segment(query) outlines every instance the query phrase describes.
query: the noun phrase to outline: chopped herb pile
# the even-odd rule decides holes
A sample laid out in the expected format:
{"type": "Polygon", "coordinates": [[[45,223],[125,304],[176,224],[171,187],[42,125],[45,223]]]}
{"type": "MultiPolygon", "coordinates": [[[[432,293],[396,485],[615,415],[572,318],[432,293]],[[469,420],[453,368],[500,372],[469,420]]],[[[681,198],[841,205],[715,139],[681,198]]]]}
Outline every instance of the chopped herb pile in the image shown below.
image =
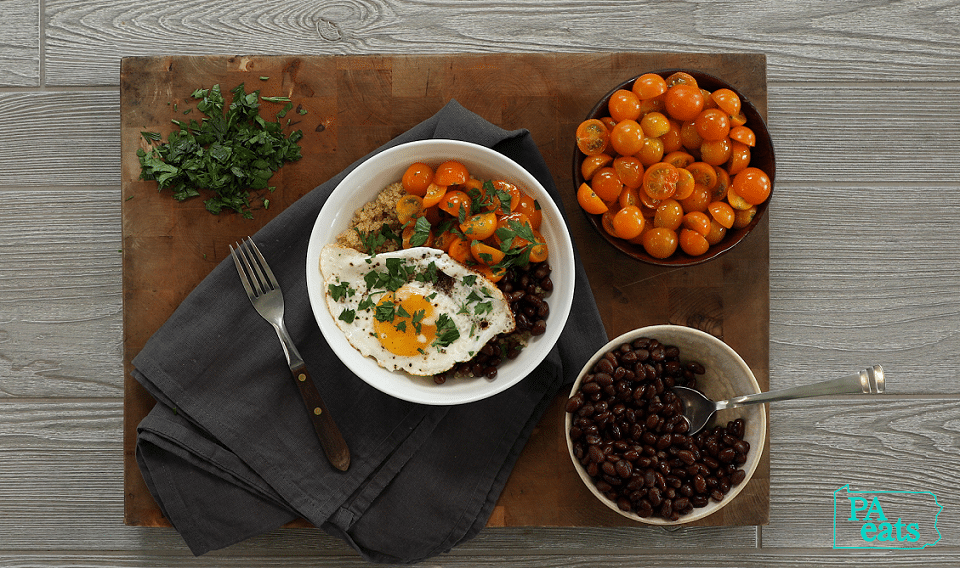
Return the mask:
{"type": "MultiPolygon", "coordinates": [[[[287,97],[260,97],[259,90],[247,94],[242,83],[232,90],[233,100],[227,109],[219,85],[194,91],[192,98],[199,100],[196,108],[206,116],[198,122],[195,118],[189,121],[171,120],[180,130],[171,133],[165,143],[159,133],[141,132],[148,142],[155,144],[149,152],[139,148],[137,152],[141,167],[141,179],[158,181],[159,190],[170,189],[178,202],[201,195],[200,190],[212,191],[215,195],[203,201],[207,210],[216,215],[224,209],[232,209],[246,218],[252,218],[250,192],[276,189],[267,183],[273,175],[284,163],[299,160],[302,156],[298,141],[304,136],[299,129],[285,136],[284,129],[292,123],[288,118],[285,125],[280,122],[294,106],[287,97]],[[286,102],[272,123],[260,117],[260,100],[272,103],[286,102]]],[[[264,207],[269,207],[269,199],[263,199],[264,207]]]]}

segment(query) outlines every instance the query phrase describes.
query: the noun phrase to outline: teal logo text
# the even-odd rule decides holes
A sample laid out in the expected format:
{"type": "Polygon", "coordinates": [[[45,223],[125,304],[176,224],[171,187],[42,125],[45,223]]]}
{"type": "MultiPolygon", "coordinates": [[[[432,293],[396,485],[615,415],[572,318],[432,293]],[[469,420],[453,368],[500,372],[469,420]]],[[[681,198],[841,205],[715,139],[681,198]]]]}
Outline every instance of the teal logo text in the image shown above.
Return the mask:
{"type": "Polygon", "coordinates": [[[921,549],[937,544],[942,537],[936,525],[939,514],[943,507],[939,505],[936,495],[927,491],[851,491],[849,483],[834,492],[834,549],[921,549]]]}

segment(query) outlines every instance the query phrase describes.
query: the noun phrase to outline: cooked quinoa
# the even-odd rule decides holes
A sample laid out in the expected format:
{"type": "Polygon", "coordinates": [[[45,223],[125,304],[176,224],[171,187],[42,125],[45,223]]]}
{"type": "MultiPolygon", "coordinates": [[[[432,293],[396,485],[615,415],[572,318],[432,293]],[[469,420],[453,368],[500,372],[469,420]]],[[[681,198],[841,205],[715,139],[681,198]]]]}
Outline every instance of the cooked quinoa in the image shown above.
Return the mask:
{"type": "MultiPolygon", "coordinates": [[[[399,234],[401,227],[396,210],[396,204],[405,192],[400,182],[395,182],[383,189],[374,200],[370,201],[354,213],[349,228],[337,236],[336,244],[363,252],[370,252],[364,250],[359,233],[366,234],[379,231],[384,223],[388,225],[399,234]]],[[[374,252],[378,253],[391,252],[399,249],[398,243],[388,239],[384,244],[374,252]]]]}

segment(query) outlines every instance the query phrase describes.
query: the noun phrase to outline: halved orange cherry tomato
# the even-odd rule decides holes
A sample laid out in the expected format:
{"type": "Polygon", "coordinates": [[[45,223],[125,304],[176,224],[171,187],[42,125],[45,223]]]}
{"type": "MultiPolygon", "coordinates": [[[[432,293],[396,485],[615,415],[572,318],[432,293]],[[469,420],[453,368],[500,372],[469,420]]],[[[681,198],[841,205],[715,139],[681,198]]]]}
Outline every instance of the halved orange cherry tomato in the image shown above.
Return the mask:
{"type": "MultiPolygon", "coordinates": [[[[402,239],[402,248],[406,249],[414,247],[411,241],[416,229],[416,223],[409,223],[403,230],[401,235],[402,239]]],[[[415,246],[433,247],[434,237],[432,230],[428,234],[427,240],[423,243],[415,246]]]]}
{"type": "Polygon", "coordinates": [[[681,124],[674,120],[669,120],[670,128],[665,134],[660,137],[663,142],[665,155],[683,148],[680,132],[681,124]]]}
{"type": "Polygon", "coordinates": [[[501,240],[500,234],[510,234],[512,239],[508,248],[519,248],[531,243],[527,240],[515,235],[516,230],[514,228],[513,223],[519,223],[527,227],[532,231],[533,229],[530,221],[524,213],[517,212],[499,217],[497,224],[497,230],[492,238],[498,245],[501,240]]]}
{"type": "Polygon", "coordinates": [[[737,210],[735,214],[735,220],[733,226],[734,229],[744,228],[752,222],[757,212],[757,207],[752,205],[749,209],[741,210],[737,210]]]}
{"type": "Polygon", "coordinates": [[[488,245],[478,240],[473,240],[470,246],[471,253],[474,259],[479,263],[491,266],[502,261],[505,255],[500,249],[488,245]]]}
{"type": "Polygon", "coordinates": [[[631,91],[623,89],[619,89],[610,96],[608,103],[608,108],[611,117],[618,123],[627,120],[635,120],[639,118],[641,113],[640,108],[640,101],[637,95],[631,91]]]}
{"type": "Polygon", "coordinates": [[[704,97],[698,87],[684,84],[678,84],[669,88],[665,96],[665,108],[668,114],[673,118],[680,121],[694,121],[703,109],[704,103],[704,97]]]}
{"type": "Polygon", "coordinates": [[[618,199],[618,203],[621,209],[628,206],[643,207],[639,197],[637,188],[632,188],[626,187],[622,190],[618,199]]]}
{"type": "Polygon", "coordinates": [[[588,156],[603,153],[608,146],[610,132],[606,125],[599,119],[589,119],[582,122],[578,127],[576,133],[576,137],[577,145],[580,151],[588,156]]]}
{"type": "Polygon", "coordinates": [[[706,253],[709,249],[710,245],[703,234],[697,231],[685,228],[680,231],[679,236],[679,244],[682,251],[691,256],[700,256],[706,253]]]}
{"type": "Polygon", "coordinates": [[[764,202],[770,195],[772,188],[771,181],[767,174],[758,168],[750,166],[746,168],[734,176],[732,186],[735,190],[736,194],[748,203],[752,205],[756,205],[764,202]]]}
{"type": "Polygon", "coordinates": [[[750,147],[737,141],[731,141],[731,156],[728,165],[728,170],[730,175],[735,175],[747,167],[751,160],[751,154],[750,147]]]}
{"type": "Polygon", "coordinates": [[[533,231],[536,242],[531,248],[529,257],[530,261],[535,263],[544,262],[548,257],[548,246],[544,237],[539,231],[535,230],[533,231]]]}
{"type": "Polygon", "coordinates": [[[726,234],[727,229],[722,226],[713,219],[711,222],[711,229],[706,238],[710,245],[715,245],[722,241],[726,234]]]}
{"type": "Polygon", "coordinates": [[[497,227],[497,215],[493,212],[485,212],[476,214],[467,218],[460,226],[461,230],[468,239],[483,240],[488,238],[493,235],[497,227]]]}
{"type": "Polygon", "coordinates": [[[679,179],[677,183],[677,188],[673,196],[674,199],[681,200],[685,199],[693,193],[696,184],[692,174],[690,171],[684,168],[678,168],[679,179]]]}
{"type": "Polygon", "coordinates": [[[539,229],[542,221],[542,213],[538,204],[535,199],[525,193],[522,193],[515,211],[524,214],[528,218],[533,229],[539,229]]]}
{"type": "Polygon", "coordinates": [[[685,168],[696,161],[693,155],[687,152],[680,150],[666,154],[663,158],[663,161],[671,164],[678,168],[685,168]]]}
{"type": "Polygon", "coordinates": [[[682,226],[698,232],[705,237],[710,231],[711,220],[706,213],[699,211],[692,211],[685,214],[682,221],[682,226]]]}
{"type": "Polygon", "coordinates": [[[699,152],[699,148],[703,144],[703,140],[697,131],[695,122],[691,121],[687,121],[682,123],[680,130],[681,141],[683,148],[692,153],[694,151],[699,152]]]}
{"type": "Polygon", "coordinates": [[[664,112],[665,106],[664,102],[665,98],[665,92],[664,94],[648,99],[641,99],[641,115],[651,112],[664,112]]]}
{"type": "Polygon", "coordinates": [[[590,185],[584,182],[579,186],[577,194],[578,202],[583,209],[588,213],[593,214],[603,214],[609,209],[604,202],[593,190],[590,185]]]}
{"type": "Polygon", "coordinates": [[[625,188],[639,188],[642,182],[644,167],[639,158],[632,156],[620,156],[613,160],[613,167],[618,176],[625,188]]]}
{"type": "Polygon", "coordinates": [[[667,77],[665,81],[668,89],[676,85],[685,85],[700,88],[696,80],[691,74],[682,71],[678,71],[667,77]]]}
{"type": "Polygon", "coordinates": [[[636,94],[639,99],[650,99],[656,97],[665,93],[667,89],[667,83],[660,75],[653,73],[646,73],[637,78],[632,86],[632,91],[636,94]]]}
{"type": "Polygon", "coordinates": [[[752,207],[753,205],[749,203],[737,194],[732,184],[728,188],[726,196],[727,202],[736,210],[746,210],[752,207]]]}
{"type": "Polygon", "coordinates": [[[641,234],[645,221],[640,209],[635,206],[628,206],[620,209],[613,217],[612,222],[615,233],[617,237],[628,240],[636,237],[641,234]]]}
{"type": "Polygon", "coordinates": [[[500,194],[490,195],[492,203],[486,206],[486,209],[493,210],[499,215],[507,214],[515,210],[519,203],[522,192],[516,185],[502,180],[493,180],[492,183],[496,192],[504,192],[510,196],[509,201],[509,207],[505,209],[499,195],[500,194]]]}
{"type": "Polygon", "coordinates": [[[716,109],[717,105],[715,101],[711,98],[711,92],[701,87],[700,90],[704,98],[704,110],[709,109],[716,109]]]}
{"type": "Polygon", "coordinates": [[[591,186],[593,190],[604,202],[609,203],[617,200],[623,188],[623,183],[618,177],[614,168],[610,167],[604,167],[597,171],[594,175],[591,181],[591,186]]]}
{"type": "Polygon", "coordinates": [[[685,167],[693,176],[697,189],[711,190],[717,183],[717,174],[714,167],[704,162],[695,162],[685,167]]]}
{"type": "Polygon", "coordinates": [[[396,204],[396,209],[399,220],[401,224],[405,224],[418,216],[422,213],[424,208],[423,203],[423,198],[417,195],[408,193],[401,197],[396,204]]]}
{"type": "Polygon", "coordinates": [[[754,131],[750,128],[746,126],[735,126],[730,129],[729,137],[733,140],[744,144],[750,147],[754,147],[756,144],[756,136],[754,131]]]}
{"type": "Polygon", "coordinates": [[[644,144],[645,139],[643,130],[639,123],[632,119],[625,119],[618,122],[611,132],[609,137],[610,145],[614,151],[621,155],[626,156],[634,155],[640,151],[644,144]]]}
{"type": "Polygon", "coordinates": [[[680,201],[681,205],[686,212],[695,212],[693,211],[705,212],[711,200],[709,190],[701,187],[695,187],[693,193],[688,197],[680,201]]]}
{"type": "Polygon", "coordinates": [[[614,237],[618,237],[615,227],[613,223],[613,220],[617,211],[612,210],[608,210],[602,214],[601,219],[601,226],[609,235],[614,237]]]}
{"type": "Polygon", "coordinates": [[[730,129],[730,123],[728,114],[719,109],[714,108],[704,110],[698,115],[694,121],[699,135],[706,141],[713,141],[722,139],[728,136],[730,129]]]}
{"type": "Polygon", "coordinates": [[[646,252],[655,258],[662,259],[669,257],[675,252],[678,244],[678,238],[676,232],[665,228],[653,228],[643,233],[642,240],[642,245],[646,252]]]}
{"type": "Polygon", "coordinates": [[[606,153],[602,153],[590,156],[586,156],[581,165],[581,173],[585,181],[590,181],[597,170],[603,167],[610,165],[613,160],[612,156],[606,153]]]}
{"type": "Polygon", "coordinates": [[[401,183],[404,189],[407,193],[423,197],[426,193],[429,186],[433,181],[434,175],[433,169],[425,163],[418,162],[410,165],[402,176],[401,183]]]}
{"type": "Polygon", "coordinates": [[[679,202],[674,199],[666,199],[657,207],[653,222],[654,227],[663,228],[667,228],[676,231],[681,225],[684,212],[679,202]]]}
{"type": "Polygon", "coordinates": [[[724,164],[730,159],[732,152],[731,142],[729,138],[723,138],[719,140],[706,140],[701,144],[700,151],[702,161],[712,165],[717,166],[724,164]]]}
{"type": "Polygon", "coordinates": [[[458,219],[462,214],[465,218],[470,214],[472,202],[470,198],[465,192],[458,190],[453,190],[445,193],[438,203],[439,209],[458,219]]]}
{"type": "Polygon", "coordinates": [[[671,128],[670,120],[666,116],[659,112],[649,112],[643,116],[639,122],[645,136],[649,138],[658,138],[664,136],[671,128]]]}
{"type": "Polygon", "coordinates": [[[662,200],[670,197],[676,192],[676,185],[679,180],[679,175],[676,167],[671,164],[664,162],[659,162],[650,166],[644,174],[642,190],[649,196],[654,199],[662,200]]]}
{"type": "Polygon", "coordinates": [[[469,178],[469,173],[466,167],[461,163],[455,160],[451,160],[443,163],[438,166],[434,175],[434,181],[437,185],[446,186],[464,184],[469,178]]]}
{"type": "Polygon", "coordinates": [[[637,157],[644,166],[649,166],[660,161],[663,157],[663,144],[660,138],[646,138],[641,149],[636,155],[637,157]]]}
{"type": "Polygon", "coordinates": [[[709,204],[708,210],[712,218],[723,227],[727,229],[732,228],[735,218],[735,213],[733,208],[727,203],[720,201],[716,201],[709,204]]]}
{"type": "Polygon", "coordinates": [[[741,109],[741,101],[738,95],[732,90],[725,88],[721,88],[716,90],[710,95],[717,107],[728,115],[736,115],[740,113],[741,109]]]}
{"type": "Polygon", "coordinates": [[[503,278],[506,273],[506,269],[501,266],[490,266],[481,263],[481,264],[470,265],[472,269],[480,273],[491,282],[497,282],[503,278]]]}
{"type": "Polygon", "coordinates": [[[447,192],[447,186],[439,185],[431,182],[423,199],[424,208],[429,208],[437,205],[447,192]]]}
{"type": "Polygon", "coordinates": [[[716,201],[725,199],[729,188],[731,184],[731,180],[730,176],[725,168],[721,166],[715,168],[718,180],[716,185],[711,190],[711,200],[716,201]]]}
{"type": "Polygon", "coordinates": [[[449,255],[461,264],[467,264],[468,260],[472,258],[472,255],[470,247],[470,242],[457,236],[455,236],[453,241],[451,242],[447,251],[449,255]]]}
{"type": "Polygon", "coordinates": [[[433,246],[434,248],[448,252],[451,245],[459,236],[452,231],[448,230],[436,236],[435,235],[433,246]]]}

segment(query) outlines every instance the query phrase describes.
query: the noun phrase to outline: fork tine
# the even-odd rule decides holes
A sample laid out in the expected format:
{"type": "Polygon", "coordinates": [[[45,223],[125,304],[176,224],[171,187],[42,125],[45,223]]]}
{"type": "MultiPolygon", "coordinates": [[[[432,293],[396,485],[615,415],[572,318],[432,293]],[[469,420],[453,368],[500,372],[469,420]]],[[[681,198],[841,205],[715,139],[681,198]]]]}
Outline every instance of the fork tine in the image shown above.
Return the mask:
{"type": "Polygon", "coordinates": [[[249,237],[242,242],[240,247],[243,252],[243,257],[251,279],[255,284],[259,295],[264,294],[275,288],[265,275],[261,267],[266,263],[261,255],[255,255],[251,248],[251,244],[255,248],[252,241],[249,237]],[[260,261],[256,257],[260,256],[260,261]]]}
{"type": "MultiPolygon", "coordinates": [[[[278,288],[279,286],[277,280],[265,259],[252,239],[248,236],[247,241],[250,248],[255,254],[257,258],[265,276],[265,282],[268,283],[270,288],[278,288]]],[[[257,275],[260,275],[259,270],[257,275]]]]}
{"type": "MultiPolygon", "coordinates": [[[[241,262],[238,251],[233,248],[233,245],[228,245],[230,249],[231,255],[234,261],[240,277],[243,286],[248,296],[252,299],[257,295],[252,287],[246,270],[241,262]]],[[[242,255],[242,251],[240,251],[240,255],[242,255]]],[[[238,243],[238,250],[240,247],[238,243]]]]}
{"type": "Polygon", "coordinates": [[[252,255],[246,247],[244,242],[240,242],[237,246],[240,258],[244,267],[244,272],[254,291],[254,297],[258,297],[264,294],[268,290],[264,285],[264,279],[255,260],[252,259],[252,255]]]}

